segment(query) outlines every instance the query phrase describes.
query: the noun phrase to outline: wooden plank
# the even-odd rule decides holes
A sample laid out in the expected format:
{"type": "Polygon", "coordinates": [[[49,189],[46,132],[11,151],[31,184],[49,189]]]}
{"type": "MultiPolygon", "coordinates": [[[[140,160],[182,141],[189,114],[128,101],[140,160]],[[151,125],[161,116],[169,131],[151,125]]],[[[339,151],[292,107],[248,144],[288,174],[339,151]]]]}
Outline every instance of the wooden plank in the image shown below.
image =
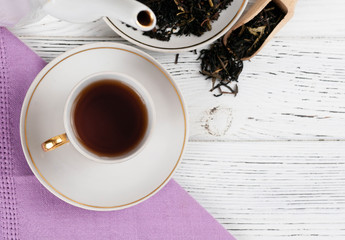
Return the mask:
{"type": "MultiPolygon", "coordinates": [[[[295,17],[291,21],[261,53],[250,62],[245,62],[245,68],[239,82],[240,94],[235,98],[230,96],[215,98],[208,91],[211,84],[198,74],[199,63],[193,53],[180,53],[179,64],[174,64],[175,55],[150,52],[173,76],[182,90],[189,109],[190,121],[190,139],[183,161],[174,178],[226,228],[240,240],[281,240],[285,239],[308,240],[324,239],[341,240],[345,239],[345,150],[344,146],[345,130],[343,126],[345,115],[345,26],[343,22],[343,14],[345,6],[342,0],[334,0],[330,3],[322,0],[300,0],[297,4],[295,17]],[[329,140],[324,142],[318,142],[314,140],[329,140]]],[[[127,43],[111,31],[104,22],[99,21],[88,24],[70,24],[47,16],[38,23],[16,28],[11,30],[47,61],[70,49],[83,44],[104,41],[127,43]]]]}
{"type": "MultiPolygon", "coordinates": [[[[237,97],[227,96],[216,98],[209,92],[210,82],[205,80],[199,73],[199,61],[194,53],[180,53],[179,64],[174,64],[175,55],[150,52],[173,76],[182,90],[189,109],[190,121],[190,141],[229,141],[293,140],[344,140],[345,136],[345,86],[345,39],[310,38],[287,38],[283,40],[276,38],[263,49],[261,53],[250,62],[245,62],[244,70],[239,81],[239,87],[240,91],[237,97]]],[[[119,37],[109,38],[62,38],[48,37],[44,38],[22,37],[21,39],[47,61],[70,49],[83,44],[103,41],[127,43],[119,37]]]]}
{"type": "MultiPolygon", "coordinates": [[[[344,37],[345,35],[344,15],[345,9],[345,5],[342,0],[332,0],[332,2],[321,0],[301,0],[297,3],[295,16],[288,25],[284,27],[278,36],[315,37],[328,37],[332,36],[337,37],[344,37]]],[[[100,36],[107,37],[111,37],[116,35],[102,20],[91,23],[83,24],[73,24],[58,20],[52,17],[47,17],[36,23],[11,29],[16,35],[21,36],[74,36],[95,37],[100,36]]],[[[247,9],[253,4],[256,0],[250,0],[247,9]]]]}
{"type": "Polygon", "coordinates": [[[333,142],[245,142],[211,143],[193,142],[189,143],[181,165],[174,177],[182,186],[226,228],[239,239],[244,240],[320,239],[345,240],[345,142],[333,142]]]}
{"type": "Polygon", "coordinates": [[[330,3],[322,0],[299,0],[296,5],[295,14],[288,24],[276,35],[279,37],[345,37],[345,26],[343,25],[344,17],[345,6],[343,0],[334,0],[330,3]]]}

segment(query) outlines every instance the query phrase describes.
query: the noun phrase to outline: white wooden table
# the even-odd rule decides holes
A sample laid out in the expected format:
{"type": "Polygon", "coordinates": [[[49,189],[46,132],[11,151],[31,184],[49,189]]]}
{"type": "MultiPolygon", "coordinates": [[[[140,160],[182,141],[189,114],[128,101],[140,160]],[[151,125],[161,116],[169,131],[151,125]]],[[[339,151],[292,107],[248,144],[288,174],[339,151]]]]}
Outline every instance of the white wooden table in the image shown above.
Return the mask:
{"type": "MultiPolygon", "coordinates": [[[[181,53],[179,59],[179,64],[174,65],[175,55],[150,52],[173,76],[182,90],[189,109],[190,133],[189,143],[181,166],[174,178],[225,227],[239,240],[321,239],[344,240],[345,236],[345,25],[345,4],[343,0],[300,0],[297,4],[295,16],[252,62],[245,62],[244,70],[239,80],[239,93],[237,97],[227,96],[216,98],[209,92],[210,84],[199,73],[199,63],[193,53],[181,53]]],[[[47,17],[38,23],[11,30],[48,62],[60,54],[79,45],[101,41],[128,43],[111,31],[103,21],[86,24],[72,24],[47,17]]]]}

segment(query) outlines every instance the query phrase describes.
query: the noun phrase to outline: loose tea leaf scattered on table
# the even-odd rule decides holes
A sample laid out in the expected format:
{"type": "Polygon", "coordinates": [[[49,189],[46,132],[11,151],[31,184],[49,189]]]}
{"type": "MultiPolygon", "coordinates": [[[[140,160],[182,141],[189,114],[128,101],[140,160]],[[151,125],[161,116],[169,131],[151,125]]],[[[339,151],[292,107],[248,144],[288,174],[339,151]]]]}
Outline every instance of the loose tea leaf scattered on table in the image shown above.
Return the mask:
{"type": "Polygon", "coordinates": [[[145,32],[143,34],[156,39],[168,42],[173,34],[179,36],[184,35],[188,36],[190,35],[201,36],[203,33],[212,29],[211,23],[219,18],[220,12],[228,7],[233,0],[138,0],[141,2],[151,8],[156,15],[157,21],[157,27],[151,31],[145,32]]]}
{"type": "Polygon", "coordinates": [[[270,2],[259,14],[250,21],[232,32],[228,38],[226,47],[223,43],[223,38],[218,40],[207,49],[201,50],[199,58],[201,61],[201,69],[200,73],[204,75],[208,79],[212,79],[212,85],[211,92],[217,89],[219,93],[214,94],[214,96],[218,97],[224,94],[232,94],[236,96],[238,92],[237,84],[232,88],[229,83],[237,82],[243,68],[243,63],[241,59],[250,56],[258,50],[266,38],[283,18],[285,14],[274,2],[270,2]]]}
{"type": "Polygon", "coordinates": [[[213,95],[218,97],[224,94],[232,94],[236,95],[238,91],[237,87],[233,88],[228,85],[232,82],[237,82],[239,76],[242,71],[243,67],[243,62],[231,51],[224,46],[222,39],[218,39],[209,49],[204,49],[200,51],[200,55],[198,59],[201,59],[201,74],[205,75],[207,79],[212,79],[212,87],[210,90],[211,92],[216,89],[220,92],[213,95]]]}
{"type": "Polygon", "coordinates": [[[175,57],[175,64],[177,64],[178,63],[179,55],[180,54],[176,54],[175,57]]]}

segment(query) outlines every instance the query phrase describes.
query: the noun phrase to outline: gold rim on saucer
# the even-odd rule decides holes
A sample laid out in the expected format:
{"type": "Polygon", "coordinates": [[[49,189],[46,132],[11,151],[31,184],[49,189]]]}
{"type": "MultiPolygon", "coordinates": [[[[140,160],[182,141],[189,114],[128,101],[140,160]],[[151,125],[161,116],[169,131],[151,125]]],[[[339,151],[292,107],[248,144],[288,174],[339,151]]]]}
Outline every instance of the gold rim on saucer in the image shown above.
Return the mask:
{"type": "Polygon", "coordinates": [[[61,197],[80,205],[92,208],[99,209],[112,209],[123,208],[130,205],[133,205],[149,197],[158,191],[161,187],[165,185],[172,175],[179,163],[181,159],[185,147],[187,135],[187,121],[186,112],[183,101],[176,87],[167,74],[163,71],[161,67],[154,62],[148,58],[136,52],[130,50],[117,47],[93,47],[76,52],[71,54],[59,61],[46,71],[46,72],[38,82],[31,94],[25,111],[24,128],[25,143],[26,147],[28,153],[33,166],[43,181],[56,193],[61,197]],[[142,58],[153,65],[155,67],[164,75],[174,89],[174,90],[177,95],[182,109],[184,120],[184,133],[183,144],[178,158],[174,167],[170,173],[161,184],[148,194],[132,202],[120,205],[110,206],[96,206],[76,201],[65,195],[58,190],[51,184],[45,178],[38,168],[32,156],[29,146],[27,136],[27,117],[33,95],[34,96],[35,92],[40,84],[44,79],[49,72],[62,62],[71,57],[80,53],[92,50],[96,50],[99,49],[111,49],[123,51],[136,55],[142,58]]]}

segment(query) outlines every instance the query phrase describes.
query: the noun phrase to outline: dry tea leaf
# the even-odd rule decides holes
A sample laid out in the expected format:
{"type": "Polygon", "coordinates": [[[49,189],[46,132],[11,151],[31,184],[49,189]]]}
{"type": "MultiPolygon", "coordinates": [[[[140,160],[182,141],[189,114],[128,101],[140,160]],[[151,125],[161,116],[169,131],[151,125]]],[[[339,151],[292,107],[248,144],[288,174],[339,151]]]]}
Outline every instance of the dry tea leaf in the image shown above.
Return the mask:
{"type": "Polygon", "coordinates": [[[239,59],[230,51],[224,46],[222,40],[218,40],[218,41],[211,45],[210,49],[205,49],[201,50],[200,55],[198,59],[201,59],[201,69],[200,73],[206,76],[206,79],[212,79],[212,88],[209,90],[212,92],[215,90],[219,92],[213,95],[218,97],[224,94],[232,94],[236,96],[238,92],[238,86],[230,87],[229,84],[233,82],[237,82],[239,76],[242,71],[243,67],[243,62],[239,59]]]}
{"type": "Polygon", "coordinates": [[[255,36],[260,37],[263,35],[265,30],[266,26],[262,26],[255,28],[247,27],[248,31],[255,36]]]}
{"type": "Polygon", "coordinates": [[[261,12],[250,21],[241,27],[233,31],[230,35],[227,40],[227,47],[231,49],[240,59],[245,58],[250,56],[254,53],[259,49],[266,38],[273,30],[286,14],[273,2],[270,2],[261,12]]]}
{"type": "Polygon", "coordinates": [[[230,5],[233,0],[138,0],[141,2],[151,8],[156,15],[157,19],[157,25],[154,30],[142,33],[145,35],[163,41],[169,41],[172,35],[182,36],[183,35],[188,36],[190,35],[201,36],[204,32],[212,30],[212,22],[219,18],[219,13],[230,5]]]}
{"type": "Polygon", "coordinates": [[[230,86],[233,82],[237,82],[240,74],[243,68],[243,63],[241,59],[252,55],[262,44],[266,38],[286,14],[273,2],[270,2],[260,13],[249,22],[232,32],[227,41],[227,46],[223,46],[223,39],[218,40],[216,43],[212,44],[210,48],[201,50],[199,58],[201,61],[201,69],[200,73],[206,76],[206,79],[211,79],[212,83],[211,91],[217,90],[219,92],[213,96],[220,96],[224,94],[231,94],[236,96],[238,92],[238,85],[230,86]]]}

